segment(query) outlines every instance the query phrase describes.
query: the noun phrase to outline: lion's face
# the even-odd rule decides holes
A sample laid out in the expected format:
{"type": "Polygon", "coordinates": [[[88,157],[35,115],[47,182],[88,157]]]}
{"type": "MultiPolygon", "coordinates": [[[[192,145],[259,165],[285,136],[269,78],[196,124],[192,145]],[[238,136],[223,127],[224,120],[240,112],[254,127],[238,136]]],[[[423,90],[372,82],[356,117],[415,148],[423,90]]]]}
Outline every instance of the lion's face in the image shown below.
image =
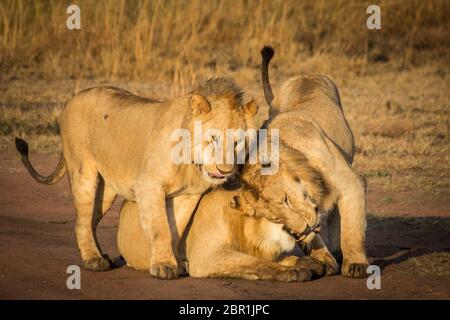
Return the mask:
{"type": "Polygon", "coordinates": [[[201,122],[202,135],[203,139],[194,140],[193,148],[192,152],[200,158],[200,168],[203,177],[209,184],[218,185],[224,183],[237,172],[237,166],[236,164],[238,157],[245,159],[246,147],[246,142],[235,133],[239,130],[243,132],[250,128],[255,128],[254,120],[257,110],[256,104],[252,101],[242,106],[233,105],[233,101],[226,99],[220,99],[211,102],[210,110],[206,114],[202,114],[194,120],[201,122]]]}
{"type": "Polygon", "coordinates": [[[241,194],[243,204],[239,208],[246,214],[265,217],[273,222],[283,224],[285,231],[298,240],[309,242],[314,238],[314,232],[319,231],[319,215],[317,207],[307,194],[303,185],[297,177],[282,167],[275,175],[258,175],[256,179],[252,179],[251,184],[244,187],[241,194]]]}

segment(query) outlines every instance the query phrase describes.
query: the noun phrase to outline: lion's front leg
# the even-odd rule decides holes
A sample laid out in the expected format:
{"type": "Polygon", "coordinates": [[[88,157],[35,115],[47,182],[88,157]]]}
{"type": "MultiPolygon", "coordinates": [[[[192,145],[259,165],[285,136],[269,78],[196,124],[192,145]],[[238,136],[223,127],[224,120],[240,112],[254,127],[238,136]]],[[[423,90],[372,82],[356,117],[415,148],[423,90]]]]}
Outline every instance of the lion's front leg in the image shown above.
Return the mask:
{"type": "Polygon", "coordinates": [[[366,277],[366,270],[368,266],[368,262],[365,251],[365,237],[366,227],[365,204],[365,192],[363,183],[356,174],[351,175],[347,178],[347,188],[342,192],[338,203],[341,221],[341,245],[343,257],[342,274],[351,277],[366,277]]]}
{"type": "Polygon", "coordinates": [[[276,262],[270,261],[233,250],[221,249],[221,250],[209,255],[200,261],[190,260],[190,275],[196,277],[223,277],[238,278],[250,280],[267,280],[287,282],[301,282],[310,280],[312,277],[312,271],[294,266],[288,267],[276,262]]]}
{"type": "Polygon", "coordinates": [[[172,236],[172,241],[180,272],[183,276],[188,273],[187,263],[185,260],[186,254],[185,241],[182,241],[187,226],[201,198],[202,194],[183,194],[173,198],[168,202],[172,205],[167,207],[167,209],[172,236]]]}
{"type": "Polygon", "coordinates": [[[278,263],[284,266],[297,268],[305,270],[310,270],[314,278],[323,277],[326,273],[326,268],[327,268],[326,264],[319,260],[310,256],[296,257],[298,256],[287,256],[278,261],[278,263]]]}
{"type": "Polygon", "coordinates": [[[308,255],[322,262],[325,266],[325,275],[334,275],[339,273],[339,265],[334,257],[330,252],[321,238],[318,234],[316,234],[310,244],[310,251],[308,255]]]}
{"type": "Polygon", "coordinates": [[[351,277],[365,277],[368,262],[365,251],[365,237],[366,227],[365,204],[365,192],[364,185],[352,168],[332,142],[325,139],[326,146],[320,148],[320,144],[316,144],[316,148],[320,149],[320,156],[315,159],[321,167],[322,174],[328,178],[330,184],[336,189],[338,196],[337,202],[340,218],[341,246],[343,257],[343,264],[341,270],[343,275],[351,277]]]}
{"type": "Polygon", "coordinates": [[[156,278],[165,279],[170,279],[177,278],[179,274],[177,263],[172,246],[172,239],[166,210],[165,199],[165,193],[161,185],[146,183],[137,183],[135,189],[136,200],[139,210],[139,215],[144,232],[150,248],[150,274],[156,278]]]}

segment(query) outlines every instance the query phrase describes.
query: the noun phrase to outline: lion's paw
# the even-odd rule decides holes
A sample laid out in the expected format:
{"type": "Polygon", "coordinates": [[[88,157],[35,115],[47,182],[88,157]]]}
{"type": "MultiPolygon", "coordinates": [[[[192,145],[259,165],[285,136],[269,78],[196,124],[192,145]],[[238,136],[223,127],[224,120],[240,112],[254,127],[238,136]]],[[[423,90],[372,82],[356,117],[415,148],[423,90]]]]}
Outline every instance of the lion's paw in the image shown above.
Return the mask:
{"type": "Polygon", "coordinates": [[[338,264],[335,262],[331,262],[329,263],[325,263],[325,274],[323,275],[328,276],[337,275],[340,273],[340,269],[339,264],[338,264]]]}
{"type": "Polygon", "coordinates": [[[355,278],[363,278],[367,277],[367,267],[370,265],[367,263],[352,263],[347,260],[344,259],[344,261],[342,267],[342,274],[345,276],[355,278]]]}
{"type": "Polygon", "coordinates": [[[312,257],[318,260],[324,265],[325,269],[324,276],[328,276],[335,275],[340,273],[340,267],[336,260],[332,255],[328,253],[324,254],[320,254],[316,256],[314,252],[313,251],[312,257]]]}
{"type": "Polygon", "coordinates": [[[310,256],[304,256],[298,260],[297,265],[296,263],[296,268],[303,269],[311,270],[312,274],[314,278],[320,277],[324,275],[326,271],[326,265],[322,262],[310,256]]]}
{"type": "Polygon", "coordinates": [[[329,257],[329,258],[322,262],[324,264],[325,268],[325,272],[324,276],[330,276],[339,274],[341,270],[340,271],[340,266],[334,258],[335,257],[329,257]]]}
{"type": "Polygon", "coordinates": [[[277,281],[288,282],[302,282],[311,280],[312,276],[312,272],[311,271],[307,269],[295,268],[291,268],[284,271],[277,273],[276,279],[277,281]]]}
{"type": "Polygon", "coordinates": [[[157,264],[153,264],[150,268],[150,273],[154,278],[169,280],[174,279],[179,277],[179,271],[177,266],[169,263],[159,263],[157,264]]]}
{"type": "Polygon", "coordinates": [[[110,269],[111,268],[111,264],[108,258],[104,257],[94,257],[84,262],[83,263],[84,267],[86,270],[93,271],[106,271],[110,269]]]}

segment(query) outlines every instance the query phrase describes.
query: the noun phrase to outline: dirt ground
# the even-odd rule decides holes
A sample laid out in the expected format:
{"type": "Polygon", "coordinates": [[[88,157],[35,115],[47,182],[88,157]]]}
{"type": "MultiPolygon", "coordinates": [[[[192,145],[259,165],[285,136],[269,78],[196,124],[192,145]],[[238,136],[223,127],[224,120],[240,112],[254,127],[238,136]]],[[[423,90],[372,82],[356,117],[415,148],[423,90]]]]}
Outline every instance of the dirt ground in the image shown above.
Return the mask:
{"type": "MultiPolygon", "coordinates": [[[[135,271],[124,266],[107,272],[95,273],[81,270],[81,290],[70,290],[66,288],[67,266],[81,264],[73,233],[75,216],[67,178],[53,186],[43,186],[34,182],[22,166],[17,155],[7,150],[0,155],[0,257],[0,299],[7,299],[450,299],[450,260],[448,256],[450,249],[450,199],[429,199],[419,194],[403,193],[389,194],[389,204],[385,200],[388,195],[382,191],[368,189],[368,218],[367,248],[371,263],[379,265],[383,271],[380,290],[368,290],[365,279],[349,279],[342,276],[328,277],[305,283],[284,283],[227,279],[196,279],[188,277],[171,281],[154,280],[147,273],[135,271]],[[440,253],[445,258],[438,261],[438,269],[444,273],[434,272],[426,262],[433,257],[433,253],[440,253]]],[[[118,256],[116,238],[119,204],[118,198],[112,210],[99,226],[98,234],[103,250],[112,257],[118,256]]],[[[51,172],[57,160],[56,154],[31,154],[31,160],[42,173],[51,172]]]]}
{"type": "MultiPolygon", "coordinates": [[[[80,299],[145,298],[164,299],[260,299],[351,299],[450,299],[450,40],[449,36],[450,0],[441,0],[379,1],[382,29],[367,30],[369,0],[325,1],[131,1],[81,1],[81,30],[67,29],[67,3],[63,1],[34,1],[0,0],[0,284],[0,299],[80,299]],[[81,90],[100,85],[116,86],[145,97],[167,100],[186,94],[211,76],[226,76],[235,79],[245,93],[244,100],[255,99],[259,107],[259,122],[267,117],[268,106],[264,100],[260,80],[260,50],[264,44],[273,46],[276,54],[270,65],[270,77],[275,96],[284,81],[293,76],[308,74],[323,74],[333,79],[339,89],[345,115],[354,134],[356,147],[353,168],[368,182],[367,207],[368,218],[367,247],[371,262],[383,268],[381,290],[368,290],[365,280],[335,276],[304,283],[257,282],[225,279],[181,279],[173,281],[162,281],[123,266],[104,273],[81,272],[81,290],[67,290],[67,266],[81,263],[74,236],[75,212],[67,178],[52,187],[37,184],[25,171],[15,151],[14,136],[25,139],[30,145],[32,163],[44,174],[52,171],[57,161],[57,153],[61,149],[58,120],[65,103],[81,90]]],[[[104,252],[111,257],[118,256],[116,237],[119,205],[119,198],[111,211],[99,226],[99,240],[104,252]]]]}

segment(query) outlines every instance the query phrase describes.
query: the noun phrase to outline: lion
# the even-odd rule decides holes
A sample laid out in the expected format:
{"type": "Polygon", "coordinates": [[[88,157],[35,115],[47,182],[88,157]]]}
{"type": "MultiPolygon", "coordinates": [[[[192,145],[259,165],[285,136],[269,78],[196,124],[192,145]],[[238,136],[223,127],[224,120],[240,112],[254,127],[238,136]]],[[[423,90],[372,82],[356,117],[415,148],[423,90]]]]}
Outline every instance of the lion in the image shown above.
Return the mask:
{"type": "MultiPolygon", "coordinates": [[[[33,178],[42,184],[54,184],[68,172],[77,215],[75,231],[77,243],[85,269],[93,271],[107,271],[111,265],[108,257],[101,252],[96,240],[96,228],[101,219],[108,211],[117,195],[136,202],[139,209],[139,219],[149,245],[149,271],[152,276],[163,279],[177,278],[183,270],[177,258],[177,245],[172,246],[170,227],[166,212],[166,199],[170,199],[180,208],[176,213],[178,233],[182,234],[203,193],[225,182],[236,173],[236,164],[220,164],[213,161],[206,162],[200,157],[199,162],[176,164],[172,161],[171,152],[175,143],[171,138],[174,130],[185,129],[193,136],[195,122],[200,122],[205,133],[212,128],[226,136],[226,129],[240,129],[255,128],[255,117],[259,108],[253,100],[243,104],[243,93],[233,80],[221,77],[209,79],[191,93],[171,101],[158,101],[134,95],[125,90],[113,87],[96,87],[82,91],[72,98],[63,110],[60,119],[62,153],[55,171],[47,177],[41,176],[32,166],[28,157],[28,144],[16,137],[16,146],[21,155],[23,163],[33,178]]],[[[203,139],[193,147],[193,151],[199,145],[206,148],[211,142],[203,139]]],[[[215,140],[212,134],[208,139],[215,140]]]]}
{"type": "MultiPolygon", "coordinates": [[[[327,218],[329,249],[337,256],[342,252],[343,259],[341,271],[343,275],[351,277],[365,277],[368,264],[365,249],[365,232],[366,228],[365,205],[365,182],[352,168],[352,163],[355,152],[354,137],[345,117],[337,87],[329,77],[318,75],[309,75],[292,77],[283,83],[275,97],[270,86],[268,66],[274,54],[272,47],[264,47],[261,52],[262,56],[262,81],[265,97],[269,107],[269,118],[263,127],[279,129],[280,147],[285,151],[280,153],[280,158],[290,162],[294,168],[299,159],[306,161],[317,173],[315,184],[322,185],[321,192],[317,192],[310,186],[308,181],[300,181],[304,186],[305,193],[322,213],[329,213],[327,218]]],[[[324,246],[320,236],[316,235],[308,246],[310,255],[330,265],[336,265],[334,257],[324,246]]]]}
{"type": "MultiPolygon", "coordinates": [[[[297,242],[309,241],[318,230],[319,218],[314,204],[309,201],[299,204],[296,200],[301,195],[296,168],[292,168],[281,161],[279,171],[272,175],[260,175],[261,166],[246,164],[239,179],[225,185],[203,196],[182,241],[183,255],[187,265],[188,272],[191,277],[227,277],[254,280],[270,280],[288,282],[299,281],[307,281],[325,274],[326,265],[309,256],[300,258],[290,253],[297,242]]],[[[125,201],[121,209],[118,232],[118,245],[119,251],[129,267],[139,270],[147,270],[149,266],[149,246],[139,220],[138,206],[133,202],[125,201]]],[[[175,205],[170,208],[175,211],[181,209],[175,205]]]]}

